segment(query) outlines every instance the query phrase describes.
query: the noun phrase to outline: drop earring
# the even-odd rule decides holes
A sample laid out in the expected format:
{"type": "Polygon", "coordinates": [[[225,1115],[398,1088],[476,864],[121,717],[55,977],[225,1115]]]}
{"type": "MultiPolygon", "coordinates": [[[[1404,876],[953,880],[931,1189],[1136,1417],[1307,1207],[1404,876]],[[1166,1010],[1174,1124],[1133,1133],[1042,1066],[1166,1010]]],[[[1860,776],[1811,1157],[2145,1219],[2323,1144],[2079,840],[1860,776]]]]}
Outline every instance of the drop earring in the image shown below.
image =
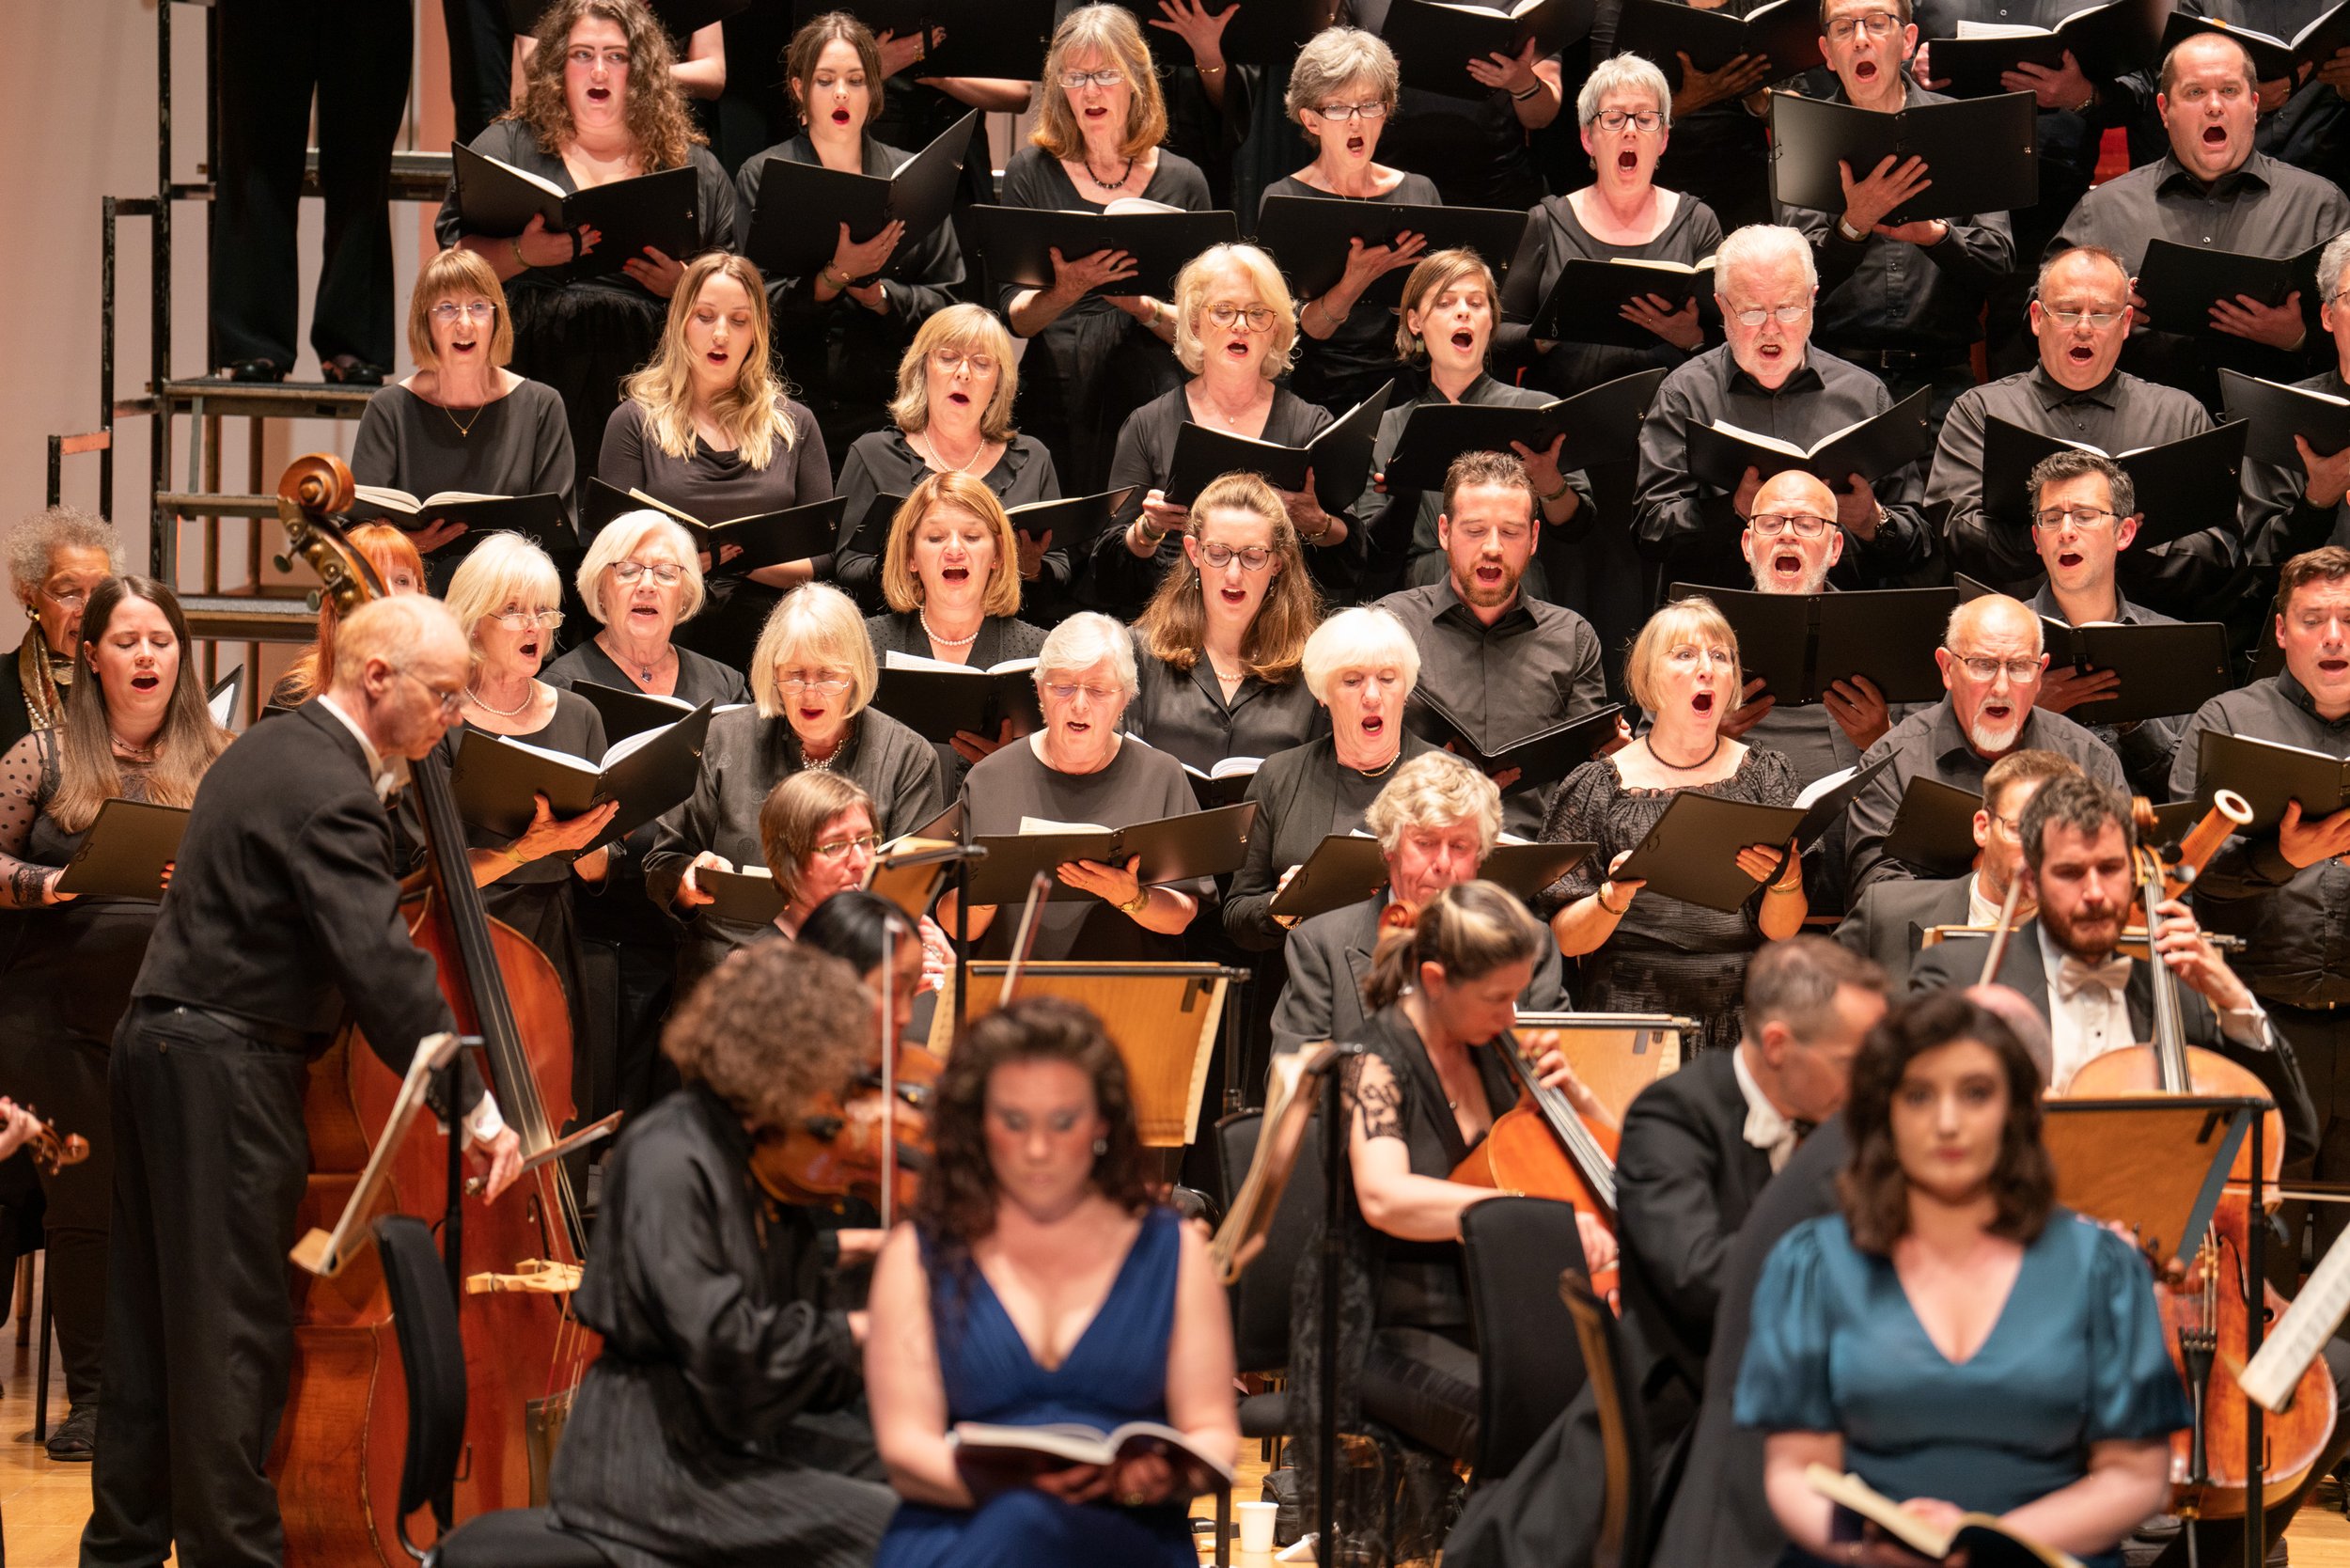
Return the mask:
{"type": "Polygon", "coordinates": [[[1105,1137],[1097,1137],[1092,1143],[1092,1152],[1096,1159],[1104,1156],[1108,1150],[1108,1144],[1105,1137]]]}

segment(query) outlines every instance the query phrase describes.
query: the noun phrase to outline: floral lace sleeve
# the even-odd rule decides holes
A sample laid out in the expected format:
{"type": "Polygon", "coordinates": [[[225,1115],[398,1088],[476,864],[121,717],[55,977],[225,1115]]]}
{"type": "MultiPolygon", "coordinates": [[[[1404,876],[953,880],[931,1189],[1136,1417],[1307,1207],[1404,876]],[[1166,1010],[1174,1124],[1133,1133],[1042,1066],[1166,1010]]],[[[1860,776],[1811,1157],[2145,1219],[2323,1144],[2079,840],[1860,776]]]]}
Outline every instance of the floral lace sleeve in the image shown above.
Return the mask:
{"type": "Polygon", "coordinates": [[[50,766],[47,732],[36,731],[22,738],[0,758],[0,908],[31,908],[41,904],[41,885],[53,869],[22,859],[46,793],[44,784],[50,766]]]}

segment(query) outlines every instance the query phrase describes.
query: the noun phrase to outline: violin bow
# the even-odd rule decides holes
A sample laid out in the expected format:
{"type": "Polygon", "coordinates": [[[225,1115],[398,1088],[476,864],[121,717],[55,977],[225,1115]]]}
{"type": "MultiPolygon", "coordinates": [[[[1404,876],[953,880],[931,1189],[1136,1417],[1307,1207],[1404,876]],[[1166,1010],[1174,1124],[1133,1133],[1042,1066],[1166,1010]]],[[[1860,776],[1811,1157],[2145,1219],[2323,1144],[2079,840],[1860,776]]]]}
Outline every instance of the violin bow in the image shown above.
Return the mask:
{"type": "Polygon", "coordinates": [[[995,1006],[1000,1010],[1013,999],[1022,972],[1028,960],[1037,933],[1041,910],[1050,886],[1049,874],[1041,870],[1033,874],[995,1006]]]}
{"type": "Polygon", "coordinates": [[[885,1232],[894,1227],[895,1187],[898,1172],[898,1149],[895,1129],[897,1086],[895,1065],[897,1043],[893,1038],[895,977],[895,917],[883,920],[878,1009],[883,1116],[882,1139],[882,1162],[879,1209],[882,1228],[885,1232]]]}
{"type": "Polygon", "coordinates": [[[1978,984],[1993,984],[2014,928],[2014,914],[2019,902],[2021,885],[2020,874],[2011,875],[2010,885],[2001,906],[1997,929],[1993,933],[1978,984]]]}

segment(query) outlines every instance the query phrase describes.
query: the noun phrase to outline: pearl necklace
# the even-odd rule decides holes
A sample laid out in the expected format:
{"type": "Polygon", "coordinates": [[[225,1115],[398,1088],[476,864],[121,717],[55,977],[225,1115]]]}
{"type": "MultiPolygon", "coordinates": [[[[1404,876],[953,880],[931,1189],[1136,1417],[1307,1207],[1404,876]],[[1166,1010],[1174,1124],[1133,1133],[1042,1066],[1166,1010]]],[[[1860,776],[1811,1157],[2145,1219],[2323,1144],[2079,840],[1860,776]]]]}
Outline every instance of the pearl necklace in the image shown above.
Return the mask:
{"type": "MultiPolygon", "coordinates": [[[[937,646],[953,649],[966,649],[976,641],[979,629],[976,627],[972,634],[959,639],[948,637],[936,632],[928,620],[926,611],[917,608],[917,620],[932,642],[937,646]]],[[[982,619],[981,627],[985,624],[982,619]]]]}
{"type": "Polygon", "coordinates": [[[525,696],[521,703],[510,709],[500,710],[488,704],[479,694],[469,686],[466,693],[467,698],[483,712],[500,717],[513,717],[523,713],[535,701],[536,694],[535,686],[526,682],[525,696]]]}
{"type": "Polygon", "coordinates": [[[968,475],[971,466],[986,449],[989,442],[983,431],[978,445],[967,459],[949,467],[934,433],[926,431],[923,436],[924,455],[927,461],[941,471],[968,475]]]}

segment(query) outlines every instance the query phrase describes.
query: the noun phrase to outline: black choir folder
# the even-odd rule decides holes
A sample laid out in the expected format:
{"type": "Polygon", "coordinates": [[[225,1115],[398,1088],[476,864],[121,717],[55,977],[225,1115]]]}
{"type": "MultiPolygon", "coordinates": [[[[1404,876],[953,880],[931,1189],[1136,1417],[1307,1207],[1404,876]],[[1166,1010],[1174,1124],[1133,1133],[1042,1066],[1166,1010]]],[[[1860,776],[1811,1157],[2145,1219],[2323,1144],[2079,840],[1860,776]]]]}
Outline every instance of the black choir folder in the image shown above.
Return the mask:
{"type": "Polygon", "coordinates": [[[1970,870],[1978,851],[1973,839],[1973,817],[1982,805],[1980,794],[1920,774],[1907,783],[1882,845],[1885,855],[1930,877],[1956,876],[1970,870]]]}
{"type": "MultiPolygon", "coordinates": [[[[1276,917],[1305,918],[1361,902],[1387,884],[1387,869],[1375,838],[1359,832],[1326,836],[1273,900],[1269,912],[1276,917]]],[[[1496,843],[1479,867],[1478,876],[1527,902],[1569,872],[1597,849],[1589,842],[1540,843],[1506,839],[1496,843]]]]}
{"type": "MultiPolygon", "coordinates": [[[[1028,503],[1005,509],[1012,529],[1040,541],[1050,536],[1054,544],[1078,555],[1104,528],[1135,492],[1132,487],[1111,492],[1028,503]]],[[[863,517],[851,525],[845,521],[839,545],[879,557],[885,556],[890,527],[906,495],[881,492],[870,500],[863,517]]]]}
{"type": "Polygon", "coordinates": [[[96,819],[70,858],[57,885],[57,891],[82,897],[161,901],[163,869],[175,858],[190,814],[188,809],[116,798],[102,802],[96,819]]]}
{"type": "Polygon", "coordinates": [[[2217,18],[2174,11],[2168,19],[2161,44],[2165,52],[2196,32],[2215,32],[2237,41],[2250,55],[2257,78],[2264,82],[2291,79],[2297,86],[2299,68],[2305,64],[2313,69],[2328,63],[2336,52],[2350,45],[2350,4],[2338,4],[2323,11],[2288,39],[2217,18]]]}
{"type": "Polygon", "coordinates": [[[2261,835],[2274,830],[2280,822],[2288,801],[2299,801],[2304,821],[2312,823],[2350,807],[2350,760],[2311,750],[2217,730],[2204,730],[2200,743],[2197,801],[2207,809],[2216,792],[2224,788],[2243,796],[2254,814],[2243,832],[2261,835]]]}
{"type": "Polygon", "coordinates": [[[396,487],[354,486],[355,511],[371,510],[383,519],[409,533],[420,532],[432,523],[445,521],[464,524],[466,532],[429,552],[434,561],[466,557],[491,532],[519,532],[542,549],[555,550],[577,545],[563,498],[550,492],[513,496],[443,491],[422,498],[396,487]]]}
{"type": "Polygon", "coordinates": [[[912,253],[914,245],[948,219],[960,185],[978,112],[974,109],[887,177],[838,171],[774,155],[766,157],[745,242],[746,253],[770,279],[810,277],[829,263],[838,250],[839,225],[847,223],[853,243],[870,241],[892,221],[902,222],[906,229],[892,259],[893,265],[912,253]]]}
{"type": "Polygon", "coordinates": [[[1864,1538],[1864,1525],[1872,1522],[1887,1534],[1930,1560],[1942,1561],[1963,1553],[1970,1568],[2082,1568],[2076,1558],[2020,1534],[1998,1517],[1979,1513],[1963,1513],[1949,1529],[1932,1525],[1851,1474],[1842,1474],[1815,1462],[1807,1466],[1806,1479],[1810,1490],[1837,1505],[1831,1525],[1831,1540],[1856,1543],[1864,1538]]]}
{"type": "Polygon", "coordinates": [[[1985,423],[1982,477],[1984,512],[1995,520],[2028,530],[2033,523],[2028,480],[2031,468],[2045,457],[2069,449],[2109,457],[2131,477],[2142,523],[2133,548],[2149,549],[2232,518],[2238,504],[2241,468],[2249,427],[2233,420],[2170,443],[2116,452],[2024,428],[1994,416],[1985,423]]]}
{"type": "MultiPolygon", "coordinates": [[[[1505,279],[1529,222],[1527,211],[1402,204],[1336,197],[1283,195],[1267,198],[1258,218],[1257,243],[1275,257],[1298,300],[1315,299],[1342,280],[1351,241],[1360,240],[1367,248],[1391,244],[1404,232],[1425,236],[1427,253],[1454,248],[1473,249],[1485,259],[1498,280],[1505,279]]],[[[1395,309],[1410,269],[1398,268],[1373,281],[1356,306],[1395,309]]]]}
{"type": "Polygon", "coordinates": [[[1655,259],[1568,259],[1533,318],[1529,331],[1537,341],[1590,343],[1645,349],[1662,342],[1657,335],[1622,314],[1627,305],[1655,295],[1676,311],[1692,297],[1699,298],[1700,314],[1718,321],[1718,308],[1708,309],[1715,291],[1714,258],[1708,257],[1692,265],[1655,259]]]}
{"type": "Polygon", "coordinates": [[[890,651],[885,655],[870,705],[934,743],[947,744],[964,730],[995,741],[1007,718],[1022,732],[1042,724],[1035,685],[1036,660],[1032,657],[1006,661],[983,669],[890,651]]]}
{"type": "Polygon", "coordinates": [[[1558,464],[1563,473],[1636,456],[1638,427],[1667,371],[1655,368],[1619,378],[1564,399],[1526,406],[1424,401],[1412,409],[1382,475],[1388,494],[1403,489],[1441,492],[1451,462],[1467,451],[1509,451],[1513,440],[1540,452],[1562,433],[1567,437],[1558,464]]]}
{"type": "MultiPolygon", "coordinates": [[[[1644,880],[1650,891],[1721,911],[1738,910],[1765,886],[1747,876],[1735,862],[1739,851],[1751,843],[1782,847],[1793,838],[1800,849],[1810,847],[1843,816],[1853,798],[1891,762],[1888,757],[1868,766],[1831,773],[1810,786],[1789,806],[1770,806],[1684,790],[1676,794],[1658,821],[1612,876],[1619,881],[1644,880]]],[[[1786,875],[1783,857],[1776,876],[1786,875]]]]}
{"type": "MultiPolygon", "coordinates": [[[[2076,706],[2064,715],[2083,725],[2118,724],[2192,713],[2211,698],[2234,687],[2225,626],[2216,622],[2169,622],[2136,624],[2098,621],[2076,625],[2045,615],[2040,619],[2050,670],[2071,669],[2082,674],[2110,670],[2120,678],[2114,697],[2076,706]]],[[[1955,592],[1968,602],[1996,591],[1961,573],[1955,592]]]]}
{"type": "Polygon", "coordinates": [[[1889,704],[1938,700],[1944,690],[1935,651],[1942,646],[1947,618],[1961,601],[1956,589],[1940,588],[1799,594],[1778,594],[1675,583],[1668,598],[1708,597],[1732,627],[1744,676],[1762,679],[1778,707],[1818,704],[1836,682],[1865,676],[1889,704]]]}
{"type": "Polygon", "coordinates": [[[1516,56],[1531,39],[1538,58],[1557,54],[1590,36],[1596,9],[1595,0],[1497,0],[1487,6],[1469,0],[1389,0],[1383,16],[1371,15],[1376,5],[1358,5],[1362,24],[1386,42],[1403,69],[1405,84],[1451,97],[1485,101],[1494,93],[1467,72],[1466,62],[1495,55],[1516,56]]]}
{"type": "Polygon", "coordinates": [[[1687,439],[1687,468],[1692,476],[1718,490],[1735,493],[1750,466],[1763,481],[1792,469],[1809,472],[1840,493],[1850,489],[1850,477],[1856,473],[1872,484],[1923,458],[1933,446],[1928,416],[1933,400],[1933,389],[1926,386],[1881,413],[1825,435],[1808,447],[1725,422],[1691,425],[1687,439]]]}
{"type": "Polygon", "coordinates": [[[1176,1473],[1178,1496],[1195,1496],[1231,1482],[1230,1467],[1192,1447],[1183,1434],[1168,1426],[1152,1421],[1130,1421],[1107,1432],[1072,1422],[1031,1426],[957,1422],[947,1436],[958,1468],[980,1494],[1028,1483],[1037,1476],[1081,1466],[1104,1466],[1147,1455],[1158,1456],[1176,1473]]]}
{"type": "Polygon", "coordinates": [[[727,871],[705,866],[694,870],[697,886],[713,896],[713,902],[700,908],[700,916],[751,926],[771,922],[789,902],[763,865],[751,870],[727,871]]]}
{"type": "Polygon", "coordinates": [[[2303,463],[2293,438],[2298,434],[2320,456],[2329,456],[2350,447],[2350,400],[2311,388],[2289,385],[2221,368],[2218,373],[2228,418],[2248,424],[2244,456],[2249,461],[2281,465],[2298,475],[2303,463]]]}
{"type": "MultiPolygon", "coordinates": [[[[615,745],[634,735],[682,721],[693,712],[694,705],[680,698],[582,680],[572,688],[599,711],[608,745],[615,745]]],[[[714,705],[713,715],[747,703],[714,705]]]]}
{"type": "Polygon", "coordinates": [[[545,218],[548,230],[597,229],[600,237],[593,249],[564,266],[545,270],[548,274],[569,281],[616,273],[649,246],[682,263],[699,249],[697,176],[687,165],[566,193],[553,181],[460,145],[452,149],[454,180],[462,226],[466,232],[499,239],[520,236],[535,214],[545,218]]]}
{"type": "Polygon", "coordinates": [[[1241,868],[1257,810],[1254,802],[1108,829],[1084,824],[1043,823],[1040,831],[981,836],[976,841],[989,853],[971,869],[969,897],[973,906],[1024,902],[1034,872],[1047,872],[1049,900],[1073,900],[1095,896],[1062,883],[1051,873],[1060,865],[1080,860],[1120,865],[1139,855],[1139,881],[1148,886],[1225,874],[1241,868]]]}
{"type": "Polygon", "coordinates": [[[681,525],[693,536],[697,550],[711,556],[706,576],[742,575],[757,569],[818,556],[834,548],[845,501],[840,497],[709,524],[634,489],[624,491],[591,477],[583,511],[583,535],[591,540],[616,517],[636,510],[655,510],[681,525]],[[740,547],[741,554],[721,560],[728,545],[740,547]]]}
{"type": "Polygon", "coordinates": [[[1679,0],[1623,0],[1615,39],[1616,51],[1638,55],[1657,65],[1676,90],[1683,81],[1679,55],[1686,55],[1700,72],[1716,72],[1740,55],[1768,60],[1774,81],[1823,65],[1823,42],[1817,7],[1807,0],[1773,0],[1740,18],[1726,9],[1701,9],[1679,0]]]}
{"type": "Polygon", "coordinates": [[[1838,214],[1845,208],[1838,164],[1848,164],[1856,180],[1866,178],[1884,158],[1922,157],[1932,183],[1885,220],[1893,225],[1935,218],[1949,219],[2029,208],[2039,199],[2035,100],[2028,92],[1924,104],[1889,114],[1782,93],[1774,95],[1770,103],[1772,195],[1778,203],[1838,214]]]}
{"type": "Polygon", "coordinates": [[[1191,212],[1136,198],[1121,198],[1098,212],[976,205],[967,210],[972,240],[994,284],[1049,288],[1056,279],[1050,252],[1058,247],[1066,262],[1106,250],[1126,251],[1137,268],[1136,276],[1097,286],[1095,293],[1171,296],[1176,276],[1194,257],[1214,245],[1240,240],[1236,216],[1229,211],[1191,212]]]}
{"type": "Polygon", "coordinates": [[[2068,13],[2051,27],[1961,20],[1956,24],[1956,37],[1931,39],[1928,58],[1931,77],[1953,97],[1984,98],[2001,93],[2000,75],[2027,63],[2057,71],[2068,51],[2092,80],[2110,81],[2154,63],[2164,52],[2163,33],[2170,12],[2170,0],[2108,0],[2068,13]]]}
{"type": "Polygon", "coordinates": [[[1229,472],[1246,471],[1261,474],[1277,490],[1302,493],[1310,472],[1315,494],[1325,510],[1336,514],[1348,509],[1360,497],[1371,468],[1378,429],[1394,389],[1392,380],[1299,447],[1218,431],[1188,419],[1179,429],[1164,493],[1168,501],[1186,506],[1213,480],[1229,472]]]}
{"type": "Polygon", "coordinates": [[[688,797],[695,786],[713,704],[705,703],[666,728],[644,731],[608,746],[601,765],[488,731],[467,729],[458,745],[451,779],[462,817],[468,824],[508,839],[519,838],[533,820],[536,795],[545,794],[556,821],[571,819],[610,800],[620,808],[595,843],[574,854],[582,854],[624,836],[688,797]]]}
{"type": "Polygon", "coordinates": [[[2149,241],[2135,284],[2137,292],[2145,303],[2144,324],[2166,332],[2223,337],[2210,322],[2210,308],[2217,301],[2244,295],[2271,306],[2282,305],[2289,295],[2298,290],[2305,321],[2315,324],[2320,291],[2315,275],[2324,243],[2289,257],[2256,256],[2156,239],[2149,241]]]}
{"type": "Polygon", "coordinates": [[[1513,787],[1554,783],[1591,758],[1598,748],[1615,738],[1622,705],[1611,703],[1585,714],[1553,723],[1485,752],[1473,738],[1467,726],[1423,688],[1412,692],[1404,721],[1429,744],[1452,751],[1490,776],[1515,768],[1522,776],[1513,787]]]}

